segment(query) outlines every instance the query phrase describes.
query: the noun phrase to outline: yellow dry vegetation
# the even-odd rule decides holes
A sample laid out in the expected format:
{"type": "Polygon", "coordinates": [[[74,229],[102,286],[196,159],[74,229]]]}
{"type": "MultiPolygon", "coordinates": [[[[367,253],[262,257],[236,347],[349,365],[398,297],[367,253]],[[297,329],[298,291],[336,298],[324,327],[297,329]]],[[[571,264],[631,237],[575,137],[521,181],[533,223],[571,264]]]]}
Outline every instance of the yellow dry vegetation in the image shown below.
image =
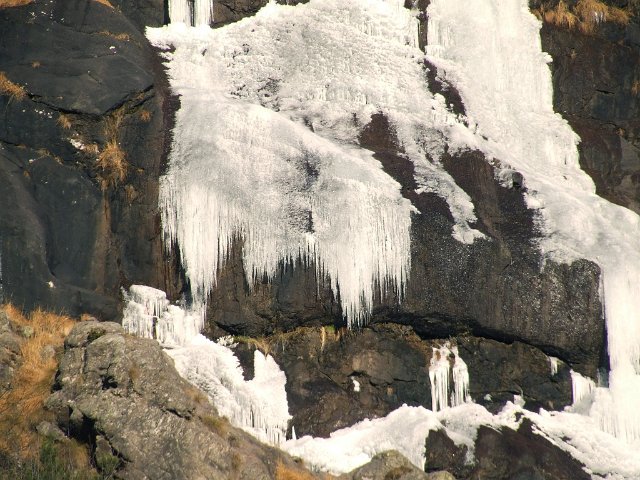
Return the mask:
{"type": "Polygon", "coordinates": [[[29,4],[33,2],[33,0],[0,0],[0,9],[2,8],[6,8],[22,6],[29,4]]]}
{"type": "Polygon", "coordinates": [[[631,16],[630,10],[607,5],[600,0],[579,0],[573,8],[569,8],[564,0],[560,0],[554,7],[549,7],[547,3],[534,12],[536,15],[547,23],[570,29],[577,29],[586,34],[592,34],[600,23],[609,22],[624,25],[628,24],[631,16]]]}
{"type": "Polygon", "coordinates": [[[118,140],[121,125],[125,115],[124,107],[121,107],[110,114],[105,122],[104,133],[107,140],[104,146],[100,151],[96,160],[96,167],[100,172],[100,176],[102,188],[105,189],[111,186],[115,186],[122,182],[126,177],[129,167],[124,150],[121,147],[118,140]]]}
{"type": "Polygon", "coordinates": [[[0,395],[0,451],[11,453],[17,452],[23,459],[37,453],[39,441],[35,428],[41,421],[49,419],[49,413],[44,410],[44,402],[50,394],[58,364],[57,354],[61,349],[65,338],[75,322],[69,317],[37,310],[27,317],[18,309],[11,305],[6,305],[2,307],[16,330],[28,333],[20,348],[21,361],[12,378],[10,389],[0,395]]]}
{"type": "Polygon", "coordinates": [[[275,476],[276,480],[316,480],[316,478],[308,471],[302,468],[296,468],[286,465],[280,460],[277,461],[275,476]]]}
{"type": "Polygon", "coordinates": [[[7,95],[14,99],[21,100],[25,98],[27,94],[25,88],[9,80],[3,72],[0,72],[0,94],[7,95]]]}
{"type": "Polygon", "coordinates": [[[107,0],[93,0],[95,1],[110,8],[114,8],[112,4],[107,0]]]}

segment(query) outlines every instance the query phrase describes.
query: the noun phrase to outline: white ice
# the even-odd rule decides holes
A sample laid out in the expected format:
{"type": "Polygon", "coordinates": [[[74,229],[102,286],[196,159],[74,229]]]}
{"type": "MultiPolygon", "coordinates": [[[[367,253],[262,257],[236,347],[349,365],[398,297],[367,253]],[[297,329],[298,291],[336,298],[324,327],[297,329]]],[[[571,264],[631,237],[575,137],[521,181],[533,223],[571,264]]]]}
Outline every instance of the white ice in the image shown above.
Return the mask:
{"type": "Polygon", "coordinates": [[[285,440],[288,422],[290,418],[285,388],[286,377],[271,356],[266,356],[256,350],[254,354],[254,378],[248,381],[244,380],[242,369],[230,346],[229,338],[223,338],[218,342],[214,342],[199,334],[201,315],[170,304],[164,292],[147,286],[132,285],[125,295],[126,304],[123,315],[123,326],[127,332],[145,338],[155,338],[174,360],[177,372],[207,394],[221,416],[227,417],[232,424],[273,445],[277,445],[285,440]]]}
{"type": "Polygon", "coordinates": [[[161,209],[167,243],[177,243],[196,300],[205,301],[234,240],[242,243],[247,283],[274,275],[280,262],[300,257],[314,261],[320,278],[328,277],[349,322],[362,323],[370,311],[375,290],[391,290],[401,297],[410,267],[410,213],[416,209],[399,193],[399,185],[384,172],[371,153],[357,146],[359,134],[374,113],[385,113],[407,158],[414,163],[419,190],[435,192],[447,200],[456,223],[452,234],[461,241],[472,242],[483,235],[468,225],[476,220],[471,199],[438,164],[446,142],[442,132],[459,120],[446,109],[441,95],[433,96],[426,88],[421,52],[417,47],[417,21],[401,2],[325,0],[289,8],[271,2],[255,16],[219,29],[188,28],[181,23],[147,31],[154,45],[176,48],[166,55],[173,90],[182,97],[177,117],[169,169],[161,184],[161,209]]]}
{"type": "Polygon", "coordinates": [[[197,26],[202,25],[208,26],[213,20],[213,10],[214,0],[169,0],[168,3],[170,21],[173,23],[182,23],[188,25],[193,25],[197,26]]]}
{"type": "Polygon", "coordinates": [[[541,50],[539,32],[540,22],[530,13],[527,0],[433,0],[428,9],[428,39],[427,58],[438,67],[439,74],[457,87],[464,103],[470,125],[478,133],[471,138],[463,131],[458,138],[458,148],[476,147],[524,175],[528,206],[536,209],[541,232],[540,249],[550,259],[569,263],[578,258],[588,258],[601,266],[611,368],[610,379],[610,408],[600,408],[603,429],[630,442],[640,441],[640,411],[637,407],[640,396],[640,294],[640,225],[638,216],[597,196],[591,178],[580,169],[576,145],[579,139],[563,118],[553,111],[551,74],[548,65],[550,57],[541,50]]]}
{"type": "Polygon", "coordinates": [[[459,356],[457,346],[446,343],[438,348],[433,347],[432,356],[430,360],[429,373],[431,388],[432,411],[438,411],[446,408],[450,406],[457,406],[469,400],[469,375],[467,366],[463,359],[459,356]]]}

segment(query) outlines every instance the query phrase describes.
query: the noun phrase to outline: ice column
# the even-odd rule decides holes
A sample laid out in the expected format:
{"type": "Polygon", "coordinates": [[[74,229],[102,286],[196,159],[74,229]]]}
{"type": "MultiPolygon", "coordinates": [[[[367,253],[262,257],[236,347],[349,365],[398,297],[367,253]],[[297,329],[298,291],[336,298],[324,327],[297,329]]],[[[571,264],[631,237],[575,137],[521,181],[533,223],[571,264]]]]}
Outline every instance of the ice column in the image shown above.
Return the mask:
{"type": "Polygon", "coordinates": [[[431,386],[432,410],[435,412],[451,406],[456,406],[466,402],[468,398],[469,382],[469,375],[466,363],[459,357],[457,346],[452,346],[447,341],[443,346],[433,349],[429,370],[429,375],[431,386]]]}
{"type": "Polygon", "coordinates": [[[192,26],[205,25],[209,25],[213,19],[213,8],[214,0],[169,0],[169,15],[171,23],[184,23],[192,26]]]}

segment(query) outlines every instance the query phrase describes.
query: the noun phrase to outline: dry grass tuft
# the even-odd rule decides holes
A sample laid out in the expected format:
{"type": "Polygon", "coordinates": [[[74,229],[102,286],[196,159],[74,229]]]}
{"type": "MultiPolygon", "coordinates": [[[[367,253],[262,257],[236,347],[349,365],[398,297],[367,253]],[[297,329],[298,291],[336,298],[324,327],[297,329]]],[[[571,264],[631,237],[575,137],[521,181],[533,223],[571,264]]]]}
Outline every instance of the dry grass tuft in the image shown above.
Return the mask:
{"type": "Polygon", "coordinates": [[[552,9],[543,11],[543,17],[545,22],[570,29],[574,29],[578,22],[577,16],[571,12],[564,1],[561,0],[556,7],[552,9]]]}
{"type": "Polygon", "coordinates": [[[114,8],[112,4],[107,0],[93,0],[95,1],[110,8],[114,8]]]}
{"type": "Polygon", "coordinates": [[[128,166],[125,153],[116,140],[113,139],[108,141],[104,148],[100,152],[96,161],[96,166],[101,172],[101,177],[103,188],[110,186],[115,186],[122,182],[126,177],[128,166]]]}
{"type": "Polygon", "coordinates": [[[102,188],[105,189],[111,186],[116,186],[125,180],[129,167],[124,150],[120,146],[118,139],[122,122],[125,114],[123,106],[112,113],[105,122],[104,129],[104,133],[107,140],[106,144],[100,151],[96,160],[95,166],[100,172],[100,176],[102,188]]]}
{"type": "Polygon", "coordinates": [[[636,95],[640,94],[640,80],[637,79],[633,81],[631,89],[631,93],[635,96],[638,96],[636,95]]]}
{"type": "Polygon", "coordinates": [[[33,2],[33,0],[0,0],[0,9],[5,8],[15,7],[22,6],[29,4],[33,2]]]}
{"type": "Polygon", "coordinates": [[[130,35],[126,33],[115,34],[107,30],[104,30],[99,32],[100,35],[108,36],[108,37],[121,41],[130,41],[130,35]]]}
{"type": "Polygon", "coordinates": [[[22,362],[13,376],[11,388],[0,396],[0,430],[3,434],[0,438],[0,452],[17,452],[23,458],[27,458],[38,452],[32,447],[39,442],[34,427],[48,418],[48,414],[44,409],[44,403],[51,391],[58,363],[55,352],[62,347],[65,338],[75,322],[69,317],[36,310],[27,318],[13,305],[5,305],[4,309],[15,329],[30,334],[22,343],[20,350],[22,362]]]}
{"type": "Polygon", "coordinates": [[[575,6],[570,10],[564,1],[560,0],[555,7],[549,8],[544,5],[538,10],[534,11],[537,17],[542,19],[546,22],[560,27],[564,27],[570,30],[577,28],[582,32],[586,34],[592,34],[600,23],[605,22],[610,22],[624,25],[628,24],[631,14],[629,9],[623,9],[607,5],[600,0],[579,0],[575,6]]]}
{"type": "Polygon", "coordinates": [[[67,130],[71,129],[72,125],[71,118],[67,115],[60,113],[57,122],[63,129],[67,130]]]}
{"type": "Polygon", "coordinates": [[[13,99],[22,100],[26,97],[27,93],[25,89],[21,86],[9,80],[3,72],[0,72],[0,94],[7,95],[13,99]]]}
{"type": "Polygon", "coordinates": [[[139,116],[142,121],[146,123],[147,123],[151,120],[152,116],[151,112],[148,110],[144,109],[139,112],[139,116]]]}
{"type": "Polygon", "coordinates": [[[31,63],[31,67],[35,69],[35,68],[39,68],[41,66],[41,62],[39,61],[34,61],[32,62],[31,63]]]}

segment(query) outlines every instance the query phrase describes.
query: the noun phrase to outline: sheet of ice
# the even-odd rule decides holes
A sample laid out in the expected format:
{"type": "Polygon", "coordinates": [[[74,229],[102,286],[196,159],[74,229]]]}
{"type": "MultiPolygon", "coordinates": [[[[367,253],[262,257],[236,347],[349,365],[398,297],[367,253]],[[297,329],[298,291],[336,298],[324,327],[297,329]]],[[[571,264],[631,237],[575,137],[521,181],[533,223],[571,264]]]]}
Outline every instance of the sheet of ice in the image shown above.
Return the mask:
{"type": "Polygon", "coordinates": [[[247,431],[263,441],[276,445],[285,440],[288,422],[290,418],[285,388],[286,377],[271,356],[265,356],[259,351],[254,352],[254,379],[245,382],[239,362],[231,349],[229,339],[224,337],[216,343],[199,334],[202,315],[185,310],[169,303],[164,292],[147,286],[134,285],[124,292],[126,305],[123,314],[123,326],[127,332],[145,338],[155,338],[173,359],[178,373],[206,393],[218,410],[219,414],[228,418],[233,425],[247,431]]]}
{"type": "Polygon", "coordinates": [[[578,258],[589,258],[601,266],[611,368],[609,381],[612,402],[601,424],[608,431],[631,442],[640,440],[640,410],[637,405],[640,394],[640,286],[640,218],[631,211],[612,204],[597,196],[592,180],[579,168],[576,135],[559,115],[553,112],[551,75],[548,66],[550,57],[541,50],[539,33],[540,22],[529,12],[527,0],[433,0],[428,8],[428,59],[438,67],[439,74],[457,87],[465,106],[470,126],[478,134],[470,138],[462,129],[456,138],[458,148],[477,147],[524,175],[528,205],[538,211],[538,225],[543,235],[539,245],[544,254],[557,261],[570,262],[578,258]]]}
{"type": "Polygon", "coordinates": [[[177,243],[196,300],[203,301],[216,283],[216,274],[236,239],[242,242],[245,269],[250,286],[256,278],[271,277],[281,261],[300,256],[314,261],[320,278],[327,276],[349,322],[361,323],[370,310],[374,288],[392,289],[401,297],[410,263],[410,203],[399,194],[399,185],[388,176],[369,152],[357,147],[359,133],[374,112],[386,114],[405,154],[414,164],[420,190],[436,192],[448,201],[456,223],[453,233],[460,241],[471,242],[482,235],[468,225],[476,220],[471,199],[438,164],[445,144],[444,132],[459,120],[446,110],[442,97],[432,95],[425,86],[421,51],[416,47],[417,21],[401,1],[327,0],[291,7],[270,3],[255,16],[216,30],[175,25],[146,32],[153,44],[175,50],[166,54],[173,90],[181,96],[169,169],[161,184],[161,209],[167,243],[177,243]]]}
{"type": "Polygon", "coordinates": [[[452,346],[448,341],[444,345],[438,348],[433,347],[432,356],[430,360],[429,373],[431,388],[432,411],[438,411],[446,408],[450,406],[456,406],[466,402],[469,398],[469,375],[466,363],[459,357],[457,346],[452,346]]]}

